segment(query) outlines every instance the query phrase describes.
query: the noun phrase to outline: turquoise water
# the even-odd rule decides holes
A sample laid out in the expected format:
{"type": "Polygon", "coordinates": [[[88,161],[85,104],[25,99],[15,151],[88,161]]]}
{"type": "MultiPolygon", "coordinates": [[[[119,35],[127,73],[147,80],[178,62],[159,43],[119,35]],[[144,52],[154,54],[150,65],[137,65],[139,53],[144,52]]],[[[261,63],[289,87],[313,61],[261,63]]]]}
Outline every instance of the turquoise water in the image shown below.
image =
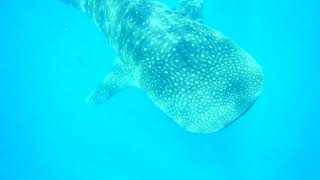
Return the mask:
{"type": "MultiPolygon", "coordinates": [[[[180,128],[157,108],[153,104],[142,92],[136,89],[128,89],[122,92],[100,107],[95,107],[85,103],[85,98],[104,77],[111,67],[115,54],[91,20],[80,12],[55,0],[39,1],[12,0],[0,2],[1,31],[0,36],[0,83],[0,180],[102,179],[113,180],[176,179],[226,180],[237,179],[251,180],[260,179],[298,179],[315,180],[320,179],[320,134],[319,130],[320,71],[319,40],[320,24],[319,3],[311,0],[300,1],[290,0],[278,1],[274,0],[252,1],[254,0],[205,1],[204,20],[206,24],[219,30],[231,38],[252,55],[262,65],[266,80],[264,92],[252,108],[236,122],[219,132],[207,135],[197,135],[189,133],[180,128]]],[[[174,6],[175,1],[167,1],[168,6],[174,6]]]]}

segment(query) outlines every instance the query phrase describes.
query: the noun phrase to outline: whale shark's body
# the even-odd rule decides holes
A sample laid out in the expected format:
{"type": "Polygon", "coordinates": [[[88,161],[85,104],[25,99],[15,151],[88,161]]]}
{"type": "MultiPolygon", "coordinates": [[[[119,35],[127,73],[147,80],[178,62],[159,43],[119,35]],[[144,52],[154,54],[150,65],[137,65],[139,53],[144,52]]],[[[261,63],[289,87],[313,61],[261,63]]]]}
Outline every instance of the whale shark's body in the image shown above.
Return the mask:
{"type": "Polygon", "coordinates": [[[174,120],[180,126],[190,132],[197,133],[208,133],[217,131],[228,125],[243,114],[255,101],[261,92],[263,84],[263,74],[261,68],[252,57],[229,39],[220,33],[202,24],[202,8],[203,4],[201,0],[181,0],[175,11],[171,10],[162,3],[151,0],[62,0],[65,2],[77,7],[89,15],[99,27],[118,55],[114,63],[112,71],[108,74],[103,82],[89,97],[89,101],[97,104],[101,104],[117,93],[129,86],[134,86],[144,90],[157,107],[174,120]]]}

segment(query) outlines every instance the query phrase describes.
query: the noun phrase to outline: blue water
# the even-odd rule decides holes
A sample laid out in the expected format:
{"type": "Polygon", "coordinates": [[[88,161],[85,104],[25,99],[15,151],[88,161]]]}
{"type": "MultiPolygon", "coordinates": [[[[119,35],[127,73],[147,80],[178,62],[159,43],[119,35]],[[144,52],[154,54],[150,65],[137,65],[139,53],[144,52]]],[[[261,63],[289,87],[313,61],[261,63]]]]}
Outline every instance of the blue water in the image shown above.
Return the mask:
{"type": "MultiPolygon", "coordinates": [[[[154,106],[144,93],[136,89],[128,89],[113,98],[102,106],[96,107],[86,104],[84,100],[93,88],[100,82],[111,67],[115,54],[91,20],[82,13],[55,0],[1,0],[0,5],[0,137],[0,180],[94,180],[153,180],[158,179],[189,180],[231,180],[236,179],[251,180],[292,179],[315,180],[320,179],[320,117],[319,112],[320,90],[320,34],[320,20],[319,3],[314,0],[263,0],[259,1],[253,0],[205,0],[204,23],[223,32],[256,58],[263,68],[266,79],[264,92],[254,106],[242,117],[230,126],[216,133],[205,135],[188,134],[154,106]]],[[[176,2],[167,0],[168,5],[173,6],[176,2]]]]}

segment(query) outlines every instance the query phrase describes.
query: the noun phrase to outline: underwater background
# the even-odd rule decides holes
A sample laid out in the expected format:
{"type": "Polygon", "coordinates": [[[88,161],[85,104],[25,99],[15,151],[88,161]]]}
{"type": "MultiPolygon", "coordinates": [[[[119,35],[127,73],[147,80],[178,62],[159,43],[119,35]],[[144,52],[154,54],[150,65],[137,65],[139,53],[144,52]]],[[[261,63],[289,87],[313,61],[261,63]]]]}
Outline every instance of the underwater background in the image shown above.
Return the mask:
{"type": "MultiPolygon", "coordinates": [[[[101,106],[97,107],[87,104],[85,98],[105,76],[111,67],[115,54],[95,24],[83,13],[56,0],[0,0],[0,171],[0,180],[83,180],[87,179],[128,180],[172,179],[177,180],[231,180],[235,179],[252,180],[287,179],[320,180],[320,48],[320,2],[315,0],[241,0],[204,0],[204,23],[222,32],[252,55],[263,68],[265,76],[265,88],[260,98],[248,112],[233,124],[216,133],[204,135],[191,134],[182,129],[153,105],[143,92],[134,88],[123,91],[101,106]]],[[[178,1],[162,1],[173,7],[178,1]]]]}

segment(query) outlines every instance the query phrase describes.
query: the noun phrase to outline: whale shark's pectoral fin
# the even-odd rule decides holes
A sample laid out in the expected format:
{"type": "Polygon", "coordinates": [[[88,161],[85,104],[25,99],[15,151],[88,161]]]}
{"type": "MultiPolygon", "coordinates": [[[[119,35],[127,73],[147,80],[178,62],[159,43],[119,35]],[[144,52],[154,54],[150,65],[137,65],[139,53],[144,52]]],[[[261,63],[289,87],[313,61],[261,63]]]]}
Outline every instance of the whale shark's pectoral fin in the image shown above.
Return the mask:
{"type": "Polygon", "coordinates": [[[177,7],[176,6],[176,11],[177,13],[189,18],[196,21],[201,22],[202,22],[203,18],[203,0],[180,0],[180,1],[177,7]]]}
{"type": "Polygon", "coordinates": [[[126,66],[122,61],[117,59],[111,71],[105,78],[101,84],[88,96],[87,101],[87,102],[92,104],[99,105],[105,102],[113,96],[124,89],[128,87],[132,84],[132,75],[131,77],[132,72],[129,67],[126,66]]]}

